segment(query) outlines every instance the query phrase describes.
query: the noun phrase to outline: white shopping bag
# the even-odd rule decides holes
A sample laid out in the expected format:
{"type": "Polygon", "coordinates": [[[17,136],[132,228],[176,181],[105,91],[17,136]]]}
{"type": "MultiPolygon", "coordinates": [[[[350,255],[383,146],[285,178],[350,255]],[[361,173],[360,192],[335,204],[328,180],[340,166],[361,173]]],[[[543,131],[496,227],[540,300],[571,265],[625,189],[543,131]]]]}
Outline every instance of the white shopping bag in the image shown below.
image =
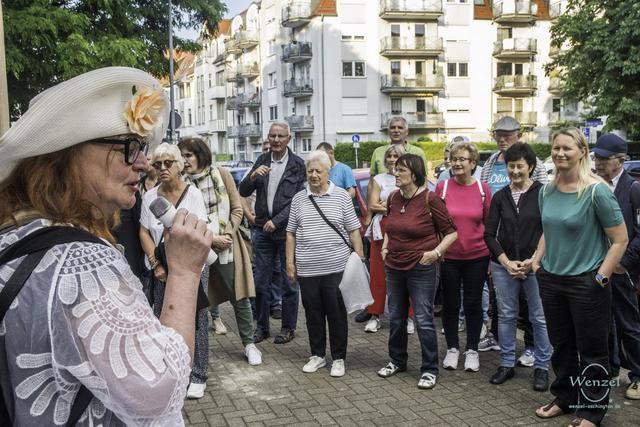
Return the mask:
{"type": "Polygon", "coordinates": [[[356,252],[352,252],[347,262],[339,288],[342,294],[343,300],[348,314],[364,309],[374,302],[370,289],[369,278],[369,273],[365,265],[356,252]]]}

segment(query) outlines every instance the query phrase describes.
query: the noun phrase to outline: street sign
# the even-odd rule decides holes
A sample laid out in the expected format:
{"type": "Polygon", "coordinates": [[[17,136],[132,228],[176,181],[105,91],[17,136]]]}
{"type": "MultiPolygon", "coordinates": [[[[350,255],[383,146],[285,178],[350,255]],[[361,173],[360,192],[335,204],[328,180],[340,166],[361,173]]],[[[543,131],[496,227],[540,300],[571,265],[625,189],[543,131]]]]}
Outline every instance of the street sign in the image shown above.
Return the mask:
{"type": "Polygon", "coordinates": [[[354,145],[360,142],[361,138],[359,134],[353,134],[351,138],[352,142],[354,145]]]}
{"type": "Polygon", "coordinates": [[[588,143],[590,140],[590,127],[583,127],[581,128],[584,136],[588,143]]]}
{"type": "Polygon", "coordinates": [[[352,144],[353,148],[357,149],[358,148],[359,148],[360,143],[358,142],[353,142],[352,144]]]}
{"type": "Polygon", "coordinates": [[[585,126],[588,127],[597,127],[603,125],[603,121],[601,119],[597,118],[593,119],[587,119],[585,122],[585,126]]]}

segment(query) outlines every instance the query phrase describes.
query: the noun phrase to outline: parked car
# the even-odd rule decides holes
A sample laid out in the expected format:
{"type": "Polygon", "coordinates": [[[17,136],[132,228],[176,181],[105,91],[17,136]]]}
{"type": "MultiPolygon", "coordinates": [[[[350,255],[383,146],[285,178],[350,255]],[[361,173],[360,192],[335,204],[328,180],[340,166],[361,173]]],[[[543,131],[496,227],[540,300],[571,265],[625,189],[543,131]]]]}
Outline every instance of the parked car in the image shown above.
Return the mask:
{"type": "Polygon", "coordinates": [[[640,160],[630,160],[625,162],[623,166],[628,173],[636,180],[640,180],[640,160]]]}
{"type": "Polygon", "coordinates": [[[227,168],[231,174],[237,187],[238,187],[240,182],[241,182],[245,175],[251,168],[249,167],[235,167],[231,168],[227,168]]]}
{"type": "Polygon", "coordinates": [[[219,165],[230,169],[235,168],[249,167],[249,168],[253,166],[253,161],[249,160],[229,160],[227,161],[223,161],[218,163],[219,165]]]}

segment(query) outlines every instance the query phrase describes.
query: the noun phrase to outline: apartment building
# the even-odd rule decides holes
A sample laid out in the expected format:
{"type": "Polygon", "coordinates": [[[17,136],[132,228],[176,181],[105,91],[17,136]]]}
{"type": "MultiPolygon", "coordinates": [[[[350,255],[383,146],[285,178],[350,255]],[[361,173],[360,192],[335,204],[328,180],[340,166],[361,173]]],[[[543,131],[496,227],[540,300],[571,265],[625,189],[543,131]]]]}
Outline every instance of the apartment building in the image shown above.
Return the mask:
{"type": "Polygon", "coordinates": [[[562,85],[559,71],[545,77],[544,65],[563,48],[550,45],[550,28],[553,20],[565,11],[566,0],[263,0],[254,2],[241,14],[220,23],[218,32],[194,58],[189,70],[183,70],[176,84],[183,121],[181,136],[200,135],[208,141],[215,152],[234,154],[235,158],[254,159],[260,152],[260,144],[271,122],[277,120],[289,123],[293,137],[292,149],[303,156],[322,141],[347,143],[356,134],[361,141],[386,139],[386,125],[391,116],[402,115],[409,121],[411,139],[447,140],[456,135],[465,135],[476,141],[489,140],[492,124],[504,115],[513,115],[524,125],[526,141],[547,141],[552,127],[560,122],[578,122],[578,107],[561,101],[562,85]]]}

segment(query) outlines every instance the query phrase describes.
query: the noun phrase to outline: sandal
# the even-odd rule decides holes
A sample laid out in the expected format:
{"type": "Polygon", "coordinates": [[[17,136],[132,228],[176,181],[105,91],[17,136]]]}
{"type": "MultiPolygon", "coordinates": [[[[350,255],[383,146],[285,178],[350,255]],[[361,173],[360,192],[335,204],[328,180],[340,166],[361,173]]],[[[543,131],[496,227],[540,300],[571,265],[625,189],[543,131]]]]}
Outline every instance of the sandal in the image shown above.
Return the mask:
{"type": "Polygon", "coordinates": [[[435,387],[437,378],[434,374],[426,372],[422,374],[417,386],[420,389],[431,389],[435,387]]]}
{"type": "Polygon", "coordinates": [[[536,410],[536,416],[543,419],[548,419],[563,415],[569,412],[557,405],[556,400],[554,400],[547,405],[536,410]],[[559,409],[557,411],[552,413],[548,413],[554,406],[559,409]],[[541,412],[539,412],[542,411],[542,415],[541,412]]]}
{"type": "MultiPolygon", "coordinates": [[[[585,421],[590,422],[590,421],[583,418],[577,417],[576,417],[569,423],[568,427],[577,427],[581,425],[583,421],[585,421]]],[[[593,424],[592,421],[591,423],[593,424]]]]}

